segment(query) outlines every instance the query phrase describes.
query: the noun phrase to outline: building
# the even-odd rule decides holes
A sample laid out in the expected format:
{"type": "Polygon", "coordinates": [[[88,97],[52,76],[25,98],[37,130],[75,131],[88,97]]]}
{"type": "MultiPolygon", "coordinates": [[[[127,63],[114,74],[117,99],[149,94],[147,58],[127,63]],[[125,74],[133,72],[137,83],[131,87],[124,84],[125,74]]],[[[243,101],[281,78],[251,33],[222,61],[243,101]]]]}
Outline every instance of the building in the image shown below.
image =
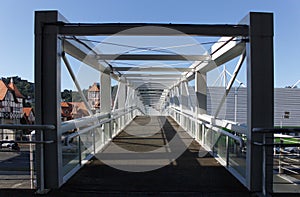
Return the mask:
{"type": "MultiPolygon", "coordinates": [[[[300,88],[274,88],[274,127],[300,127],[300,88]],[[288,114],[288,116],[285,115],[288,114]]],[[[244,125],[248,124],[247,123],[247,88],[243,87],[238,88],[234,86],[229,93],[220,111],[218,116],[219,118],[234,121],[244,125]]],[[[225,93],[225,89],[220,87],[207,87],[207,113],[214,116],[220,102],[222,98],[225,93]]],[[[191,90],[194,88],[192,86],[191,90]]]]}
{"type": "Polygon", "coordinates": [[[61,102],[61,120],[64,121],[70,120],[73,119],[72,115],[72,111],[73,107],[71,103],[69,102],[61,102]]]}
{"type": "Polygon", "coordinates": [[[91,105],[91,110],[94,111],[98,112],[100,109],[100,85],[99,83],[95,83],[91,86],[90,87],[88,91],[88,100],[90,107],[91,105]]]}
{"type": "Polygon", "coordinates": [[[22,117],[23,119],[25,124],[34,124],[35,120],[35,115],[33,109],[34,108],[28,107],[23,107],[23,117],[22,117]]]}
{"type": "Polygon", "coordinates": [[[85,102],[61,102],[61,119],[62,121],[66,121],[87,116],[89,115],[88,111],[84,103],[85,102]]]}
{"type": "MultiPolygon", "coordinates": [[[[13,82],[12,78],[10,82],[7,86],[1,79],[0,82],[0,123],[3,124],[19,124],[23,114],[23,101],[25,97],[23,96],[13,82]]],[[[1,132],[0,139],[7,139],[14,140],[16,132],[12,130],[7,129],[3,129],[1,132]]]]}

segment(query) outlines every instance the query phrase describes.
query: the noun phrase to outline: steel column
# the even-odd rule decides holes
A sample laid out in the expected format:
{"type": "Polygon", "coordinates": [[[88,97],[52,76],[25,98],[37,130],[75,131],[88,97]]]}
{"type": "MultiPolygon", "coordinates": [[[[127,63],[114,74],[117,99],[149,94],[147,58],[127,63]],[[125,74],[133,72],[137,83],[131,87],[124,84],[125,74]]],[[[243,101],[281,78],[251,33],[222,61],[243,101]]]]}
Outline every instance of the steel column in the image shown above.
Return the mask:
{"type": "MultiPolygon", "coordinates": [[[[241,23],[249,25],[249,42],[246,47],[247,61],[247,84],[248,88],[247,97],[248,100],[247,105],[247,124],[248,128],[247,153],[247,185],[250,190],[256,192],[266,191],[270,192],[272,189],[272,180],[273,172],[272,165],[265,165],[263,157],[264,157],[262,148],[253,144],[253,142],[259,142],[263,143],[263,135],[252,132],[254,128],[273,128],[274,124],[274,83],[273,36],[273,13],[250,13],[241,23]]],[[[267,151],[267,155],[272,155],[273,153],[272,147],[269,147],[267,151]]],[[[267,143],[273,143],[272,136],[269,136],[267,143]]],[[[267,161],[271,164],[273,159],[271,156],[267,161]]]]}
{"type": "Polygon", "coordinates": [[[196,72],[195,77],[195,89],[197,101],[196,104],[197,104],[196,108],[198,109],[194,110],[197,112],[197,116],[199,114],[206,114],[207,110],[207,88],[206,73],[204,73],[196,72]]]}
{"type": "Polygon", "coordinates": [[[127,85],[123,83],[119,83],[120,89],[119,88],[118,101],[118,105],[119,109],[124,108],[125,108],[126,98],[126,93],[127,85]]]}
{"type": "MultiPolygon", "coordinates": [[[[111,113],[111,107],[112,103],[111,94],[111,78],[109,74],[101,73],[100,76],[100,112],[103,113],[111,113]]],[[[106,123],[104,127],[105,140],[112,137],[111,127],[110,123],[106,123]]]]}
{"type": "Polygon", "coordinates": [[[181,110],[189,110],[189,100],[188,98],[189,94],[187,89],[187,85],[188,85],[186,81],[184,81],[180,83],[181,85],[180,84],[181,90],[181,106],[182,106],[181,110]]]}
{"type": "Polygon", "coordinates": [[[55,125],[56,129],[54,130],[45,130],[45,133],[36,132],[36,139],[42,141],[54,141],[54,143],[42,145],[42,144],[36,146],[36,155],[37,183],[39,192],[44,193],[44,189],[59,188],[63,182],[63,177],[62,170],[63,166],[62,161],[61,136],[59,131],[61,124],[60,104],[61,98],[60,99],[61,86],[61,42],[58,38],[58,27],[53,25],[44,25],[47,23],[54,23],[62,19],[57,11],[44,12],[35,12],[35,93],[36,101],[35,106],[36,112],[36,123],[41,125],[46,124],[55,125]]]}

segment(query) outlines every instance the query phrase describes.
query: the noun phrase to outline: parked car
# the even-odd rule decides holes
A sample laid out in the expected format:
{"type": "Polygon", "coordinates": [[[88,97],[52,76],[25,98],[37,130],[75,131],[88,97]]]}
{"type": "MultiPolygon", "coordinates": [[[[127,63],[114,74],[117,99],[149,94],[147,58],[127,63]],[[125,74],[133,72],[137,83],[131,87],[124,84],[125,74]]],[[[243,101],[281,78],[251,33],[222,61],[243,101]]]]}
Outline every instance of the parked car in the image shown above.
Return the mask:
{"type": "Polygon", "coordinates": [[[11,150],[19,151],[20,149],[19,144],[14,141],[9,141],[5,142],[1,144],[1,148],[9,148],[11,150]]]}
{"type": "Polygon", "coordinates": [[[290,152],[291,153],[300,153],[300,148],[298,147],[287,147],[283,150],[290,152]]]}

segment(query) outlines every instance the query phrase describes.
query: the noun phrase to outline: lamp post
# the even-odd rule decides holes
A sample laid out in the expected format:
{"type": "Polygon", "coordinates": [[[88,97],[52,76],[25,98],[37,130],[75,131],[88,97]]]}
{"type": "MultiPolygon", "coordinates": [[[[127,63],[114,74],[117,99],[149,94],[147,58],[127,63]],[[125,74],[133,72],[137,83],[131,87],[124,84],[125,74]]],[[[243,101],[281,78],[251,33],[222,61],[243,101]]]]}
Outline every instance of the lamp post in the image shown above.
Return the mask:
{"type": "Polygon", "coordinates": [[[243,83],[241,82],[237,88],[235,88],[234,96],[235,104],[234,120],[236,123],[237,121],[237,99],[238,91],[240,87],[243,83]]]}

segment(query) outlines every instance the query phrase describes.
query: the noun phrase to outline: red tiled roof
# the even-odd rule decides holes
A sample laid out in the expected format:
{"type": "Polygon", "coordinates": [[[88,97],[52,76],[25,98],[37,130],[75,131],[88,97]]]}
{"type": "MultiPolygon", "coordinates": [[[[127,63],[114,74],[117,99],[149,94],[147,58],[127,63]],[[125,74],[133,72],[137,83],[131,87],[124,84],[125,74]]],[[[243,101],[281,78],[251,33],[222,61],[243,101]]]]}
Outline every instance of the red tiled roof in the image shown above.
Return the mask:
{"type": "Polygon", "coordinates": [[[89,91],[99,92],[100,90],[100,88],[98,84],[96,83],[95,83],[89,88],[88,92],[89,91]]]}
{"type": "Polygon", "coordinates": [[[17,98],[25,98],[18,89],[14,83],[10,82],[8,85],[9,88],[14,91],[17,98]]]}
{"type": "Polygon", "coordinates": [[[85,116],[88,116],[89,114],[87,109],[84,103],[85,102],[69,102],[73,105],[73,109],[72,114],[74,115],[80,113],[85,116]]]}
{"type": "Polygon", "coordinates": [[[24,112],[26,116],[29,117],[30,113],[33,109],[34,108],[28,107],[24,107],[23,110],[23,114],[24,112]]]}
{"type": "Polygon", "coordinates": [[[8,89],[5,83],[1,80],[0,81],[0,100],[3,100],[5,97],[7,93],[8,89]]]}
{"type": "Polygon", "coordinates": [[[61,107],[69,107],[69,103],[67,102],[61,102],[61,107]]]}

